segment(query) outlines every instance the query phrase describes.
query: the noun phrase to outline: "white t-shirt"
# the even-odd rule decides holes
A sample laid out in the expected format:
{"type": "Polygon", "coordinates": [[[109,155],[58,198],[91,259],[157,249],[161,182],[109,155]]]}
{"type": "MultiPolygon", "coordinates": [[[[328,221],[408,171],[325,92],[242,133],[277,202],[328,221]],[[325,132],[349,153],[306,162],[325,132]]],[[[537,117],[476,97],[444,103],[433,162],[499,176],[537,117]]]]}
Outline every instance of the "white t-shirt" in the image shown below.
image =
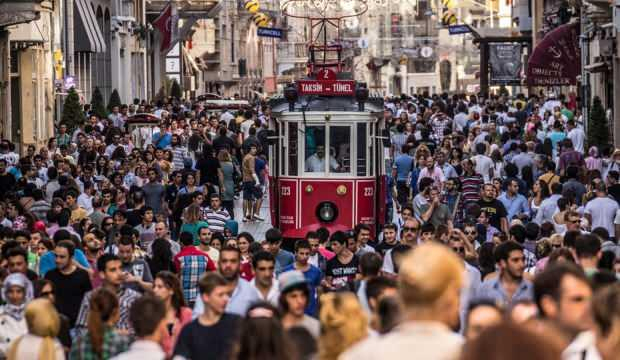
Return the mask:
{"type": "Polygon", "coordinates": [[[584,146],[585,134],[583,130],[579,128],[575,128],[568,132],[567,137],[572,141],[574,149],[579,152],[583,154],[584,152],[584,146]]]}
{"type": "Polygon", "coordinates": [[[490,170],[494,168],[493,160],[489,157],[484,155],[477,155],[473,157],[476,164],[475,172],[482,175],[484,182],[486,183],[490,182],[491,178],[490,170]]]}
{"type": "Polygon", "coordinates": [[[615,237],[614,221],[616,217],[616,214],[619,208],[618,203],[614,200],[608,197],[597,197],[586,204],[584,213],[591,215],[592,219],[591,228],[602,227],[608,230],[610,237],[615,237]]]}
{"type": "Polygon", "coordinates": [[[462,132],[466,125],[467,125],[468,119],[468,115],[465,113],[460,112],[462,113],[457,113],[454,117],[454,130],[460,132],[462,132]]]}

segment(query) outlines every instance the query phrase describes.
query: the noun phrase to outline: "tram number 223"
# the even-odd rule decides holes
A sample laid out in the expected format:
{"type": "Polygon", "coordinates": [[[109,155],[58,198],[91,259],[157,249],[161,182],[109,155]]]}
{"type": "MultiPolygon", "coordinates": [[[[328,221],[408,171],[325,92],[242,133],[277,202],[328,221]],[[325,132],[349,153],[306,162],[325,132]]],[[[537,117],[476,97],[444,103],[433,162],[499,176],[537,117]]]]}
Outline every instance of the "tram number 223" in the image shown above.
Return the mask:
{"type": "Polygon", "coordinates": [[[291,187],[289,186],[285,186],[281,187],[281,196],[291,196],[291,187]]]}
{"type": "Polygon", "coordinates": [[[364,187],[363,190],[363,196],[366,197],[372,197],[374,194],[374,188],[372,187],[364,187]]]}

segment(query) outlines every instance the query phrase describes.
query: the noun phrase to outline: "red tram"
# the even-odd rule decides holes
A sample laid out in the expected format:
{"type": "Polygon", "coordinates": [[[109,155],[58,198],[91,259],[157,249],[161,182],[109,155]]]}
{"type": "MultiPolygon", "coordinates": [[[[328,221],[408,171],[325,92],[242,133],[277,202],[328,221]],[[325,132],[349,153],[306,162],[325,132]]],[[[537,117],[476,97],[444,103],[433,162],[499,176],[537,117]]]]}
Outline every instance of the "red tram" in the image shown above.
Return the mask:
{"type": "Polygon", "coordinates": [[[272,176],[270,191],[272,224],[280,228],[285,238],[303,238],[308,231],[324,226],[331,231],[350,229],[357,223],[367,224],[375,231],[385,217],[385,193],[384,148],[379,136],[382,128],[382,104],[378,101],[369,102],[362,106],[364,89],[357,85],[357,99],[351,96],[325,96],[309,98],[302,92],[293,100],[293,88],[287,89],[291,101],[283,104],[273,104],[277,140],[270,154],[270,164],[272,176]]]}
{"type": "MultiPolygon", "coordinates": [[[[331,231],[352,229],[356,224],[368,224],[374,234],[384,222],[385,216],[386,190],[385,145],[381,135],[385,126],[383,122],[383,99],[370,97],[366,85],[351,79],[351,75],[342,71],[341,50],[338,39],[328,42],[325,35],[321,44],[309,43],[308,78],[286,86],[283,97],[271,100],[272,122],[270,126],[275,132],[269,154],[271,172],[270,193],[272,224],[280,228],[285,239],[303,238],[307,232],[324,226],[331,231]]],[[[309,18],[312,31],[318,28],[318,34],[327,34],[329,26],[339,27],[342,18],[309,18]]],[[[335,32],[339,37],[339,28],[335,32]]]]}

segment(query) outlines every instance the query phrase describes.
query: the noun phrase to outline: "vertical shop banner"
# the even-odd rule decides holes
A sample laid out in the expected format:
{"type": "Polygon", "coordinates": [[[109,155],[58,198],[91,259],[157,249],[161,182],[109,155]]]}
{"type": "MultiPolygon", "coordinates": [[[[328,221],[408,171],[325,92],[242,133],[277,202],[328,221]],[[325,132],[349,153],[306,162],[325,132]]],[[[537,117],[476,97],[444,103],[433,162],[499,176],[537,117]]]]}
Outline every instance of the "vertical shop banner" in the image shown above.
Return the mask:
{"type": "Polygon", "coordinates": [[[522,56],[522,48],[521,44],[505,43],[491,43],[489,46],[489,63],[491,68],[490,79],[490,84],[494,85],[517,84],[521,84],[522,56]]]}

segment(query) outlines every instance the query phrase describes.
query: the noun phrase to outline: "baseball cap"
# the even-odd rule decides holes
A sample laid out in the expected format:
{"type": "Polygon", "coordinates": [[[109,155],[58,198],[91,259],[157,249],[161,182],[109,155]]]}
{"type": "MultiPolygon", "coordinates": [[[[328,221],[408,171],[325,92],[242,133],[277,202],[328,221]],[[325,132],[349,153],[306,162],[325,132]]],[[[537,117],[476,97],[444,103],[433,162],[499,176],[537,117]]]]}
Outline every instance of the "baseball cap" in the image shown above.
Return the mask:
{"type": "Polygon", "coordinates": [[[297,270],[293,270],[281,274],[279,277],[279,288],[281,293],[284,293],[293,288],[299,285],[306,285],[307,281],[305,277],[301,271],[297,270]]]}

